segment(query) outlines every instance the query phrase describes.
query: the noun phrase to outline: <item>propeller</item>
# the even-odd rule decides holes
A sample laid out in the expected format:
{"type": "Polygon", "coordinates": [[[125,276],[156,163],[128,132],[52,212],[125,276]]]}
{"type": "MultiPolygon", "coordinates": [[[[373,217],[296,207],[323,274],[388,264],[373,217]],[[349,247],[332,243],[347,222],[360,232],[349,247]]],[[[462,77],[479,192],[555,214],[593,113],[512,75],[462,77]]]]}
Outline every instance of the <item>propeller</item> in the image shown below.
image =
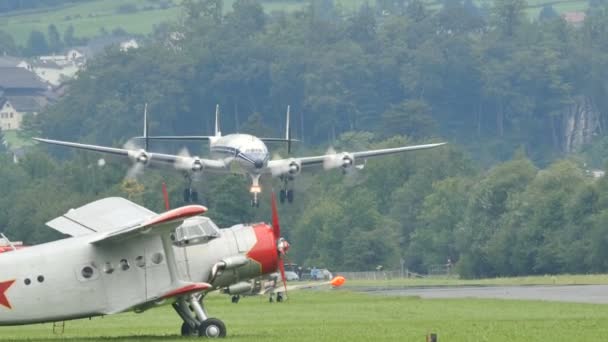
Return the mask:
{"type": "Polygon", "coordinates": [[[344,171],[349,169],[354,166],[354,157],[352,154],[345,152],[340,153],[336,153],[333,147],[330,147],[327,151],[325,157],[323,161],[323,168],[326,170],[342,167],[344,171]]]}
{"type": "Polygon", "coordinates": [[[124,149],[129,150],[129,158],[134,162],[129,168],[125,176],[125,179],[132,180],[136,180],[138,176],[142,175],[146,165],[147,165],[150,160],[150,155],[143,149],[138,146],[132,138],[126,142],[123,146],[124,149]]]}
{"type": "MultiPolygon", "coordinates": [[[[301,172],[301,162],[293,158],[283,160],[275,166],[271,168],[271,173],[273,177],[284,175],[284,174],[297,175],[301,172]]],[[[273,160],[281,160],[282,158],[278,155],[274,155],[273,160]]]]}
{"type": "Polygon", "coordinates": [[[203,170],[203,165],[199,157],[192,157],[188,149],[184,147],[180,151],[177,155],[180,156],[179,157],[173,166],[178,170],[184,170],[198,172],[203,170]]]}
{"type": "Polygon", "coordinates": [[[272,222],[273,235],[277,244],[277,248],[279,256],[278,266],[285,291],[285,296],[287,292],[285,269],[284,260],[289,249],[290,245],[285,239],[281,237],[281,233],[275,192],[273,191],[271,195],[272,222]]]}

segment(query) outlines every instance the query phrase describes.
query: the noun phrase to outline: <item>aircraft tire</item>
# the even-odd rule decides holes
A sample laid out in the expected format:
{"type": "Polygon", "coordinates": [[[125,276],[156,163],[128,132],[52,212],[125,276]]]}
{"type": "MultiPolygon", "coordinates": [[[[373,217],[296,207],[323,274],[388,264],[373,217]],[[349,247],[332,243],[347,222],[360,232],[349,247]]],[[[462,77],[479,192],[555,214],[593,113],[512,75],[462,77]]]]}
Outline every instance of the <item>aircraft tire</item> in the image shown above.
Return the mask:
{"type": "Polygon", "coordinates": [[[282,204],[285,202],[286,198],[286,190],[280,190],[279,197],[281,205],[282,204]]]}
{"type": "Polygon", "coordinates": [[[190,202],[191,192],[190,194],[190,189],[184,189],[183,194],[184,201],[185,203],[189,203],[190,202]]]}
{"type": "Polygon", "coordinates": [[[199,198],[198,193],[197,191],[192,191],[191,195],[192,201],[192,203],[198,203],[199,198]]]}
{"type": "Polygon", "coordinates": [[[194,330],[188,323],[184,322],[181,327],[181,335],[185,337],[196,336],[198,336],[198,331],[195,327],[194,330]]]}
{"type": "Polygon", "coordinates": [[[216,318],[209,318],[203,322],[198,328],[198,333],[200,337],[215,338],[222,338],[226,337],[226,328],[223,322],[216,318]]]}
{"type": "Polygon", "coordinates": [[[287,199],[288,203],[293,203],[294,197],[294,190],[290,190],[292,189],[288,190],[287,191],[287,199]]]}

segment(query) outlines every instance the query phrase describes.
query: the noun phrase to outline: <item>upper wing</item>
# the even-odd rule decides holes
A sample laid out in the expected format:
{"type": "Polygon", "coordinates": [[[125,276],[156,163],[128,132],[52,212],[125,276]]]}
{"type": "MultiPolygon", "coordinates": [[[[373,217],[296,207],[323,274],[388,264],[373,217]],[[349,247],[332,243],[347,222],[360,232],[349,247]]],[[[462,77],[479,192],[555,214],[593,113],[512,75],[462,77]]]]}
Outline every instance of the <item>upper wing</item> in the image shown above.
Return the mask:
{"type": "Polygon", "coordinates": [[[199,171],[203,169],[227,170],[226,164],[219,160],[206,159],[197,157],[184,156],[149,152],[142,150],[125,149],[86,144],[55,140],[38,138],[33,139],[37,141],[49,144],[74,148],[79,149],[92,151],[105,154],[115,155],[127,158],[133,161],[145,164],[149,163],[176,167],[183,170],[199,171]]]}
{"type": "Polygon", "coordinates": [[[50,227],[64,234],[74,236],[78,236],[100,232],[117,230],[128,226],[132,226],[140,224],[156,216],[156,213],[123,198],[117,197],[110,197],[95,201],[75,209],[70,209],[67,213],[52,220],[46,223],[50,227]]]}
{"type": "Polygon", "coordinates": [[[104,235],[99,236],[89,242],[94,244],[111,243],[116,241],[123,240],[142,234],[163,234],[172,232],[187,218],[203,214],[207,211],[206,207],[198,205],[190,205],[178,208],[177,208],[156,216],[143,223],[132,226],[128,226],[124,228],[112,231],[104,235]]]}
{"type": "Polygon", "coordinates": [[[441,143],[437,143],[420,145],[406,146],[394,148],[380,149],[363,151],[351,153],[346,152],[307,157],[283,159],[269,161],[267,170],[274,175],[278,175],[289,172],[296,167],[300,167],[327,164],[329,164],[329,168],[343,166],[348,166],[354,164],[355,160],[359,158],[367,158],[410,151],[428,149],[437,147],[447,144],[443,142],[441,143]],[[291,162],[293,168],[289,168],[291,162]],[[345,165],[344,163],[349,163],[349,165],[345,165]]]}

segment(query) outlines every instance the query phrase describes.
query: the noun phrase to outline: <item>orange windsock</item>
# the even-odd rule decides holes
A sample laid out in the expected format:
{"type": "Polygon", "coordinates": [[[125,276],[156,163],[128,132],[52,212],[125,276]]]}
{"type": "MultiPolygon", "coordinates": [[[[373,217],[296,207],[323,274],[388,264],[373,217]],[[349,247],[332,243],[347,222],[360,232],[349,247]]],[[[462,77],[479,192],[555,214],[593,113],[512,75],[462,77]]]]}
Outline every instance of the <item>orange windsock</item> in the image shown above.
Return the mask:
{"type": "Polygon", "coordinates": [[[330,283],[332,287],[338,287],[342,286],[345,282],[346,279],[342,276],[337,276],[333,278],[330,283]]]}

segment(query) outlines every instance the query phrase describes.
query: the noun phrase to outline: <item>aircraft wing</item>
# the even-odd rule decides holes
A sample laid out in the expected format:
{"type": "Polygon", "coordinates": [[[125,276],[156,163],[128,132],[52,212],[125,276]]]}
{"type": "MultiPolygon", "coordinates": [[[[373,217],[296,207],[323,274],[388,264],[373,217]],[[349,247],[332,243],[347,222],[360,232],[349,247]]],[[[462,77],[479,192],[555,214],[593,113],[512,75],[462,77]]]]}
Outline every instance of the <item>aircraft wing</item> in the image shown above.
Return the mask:
{"type": "Polygon", "coordinates": [[[198,205],[189,205],[165,212],[150,219],[143,223],[132,226],[128,226],[124,228],[112,231],[98,237],[90,241],[90,243],[95,244],[113,243],[114,242],[131,238],[143,234],[156,234],[160,235],[172,232],[187,218],[200,215],[207,211],[206,207],[198,205]]]}
{"type": "Polygon", "coordinates": [[[92,202],[75,209],[70,209],[67,213],[52,220],[46,223],[46,225],[64,234],[72,236],[80,236],[95,233],[113,231],[129,226],[134,226],[140,224],[158,215],[155,212],[120,197],[109,197],[92,202]]]}
{"type": "Polygon", "coordinates": [[[106,154],[115,155],[127,158],[135,162],[139,162],[145,164],[149,163],[162,165],[171,166],[188,171],[196,171],[204,169],[217,170],[225,170],[226,166],[222,161],[202,158],[159,153],[148,152],[144,150],[126,149],[117,148],[71,142],[38,138],[32,138],[39,142],[78,149],[91,151],[106,154]]]}
{"type": "Polygon", "coordinates": [[[286,173],[295,170],[289,166],[298,167],[302,167],[320,165],[324,165],[328,168],[335,168],[343,166],[353,166],[355,160],[362,158],[364,159],[391,154],[427,149],[438,147],[447,144],[443,142],[439,143],[407,146],[400,147],[362,151],[351,153],[345,152],[328,154],[317,156],[281,159],[269,161],[267,169],[270,174],[277,175],[286,173]]]}

